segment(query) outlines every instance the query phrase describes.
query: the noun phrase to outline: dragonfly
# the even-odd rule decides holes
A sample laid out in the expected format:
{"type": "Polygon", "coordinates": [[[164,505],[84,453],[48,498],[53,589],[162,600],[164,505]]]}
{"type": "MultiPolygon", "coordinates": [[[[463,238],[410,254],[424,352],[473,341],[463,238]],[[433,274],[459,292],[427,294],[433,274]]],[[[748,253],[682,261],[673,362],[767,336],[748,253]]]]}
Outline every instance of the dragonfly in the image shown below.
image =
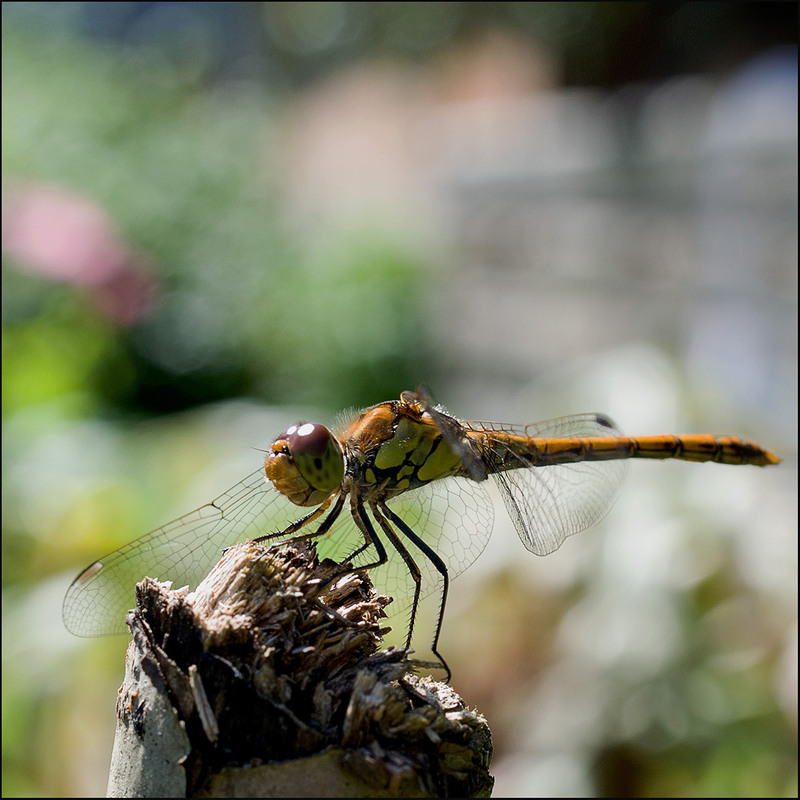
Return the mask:
{"type": "Polygon", "coordinates": [[[487,487],[495,483],[522,543],[530,551],[543,557],[559,548],[566,538],[597,523],[608,512],[618,493],[628,458],[670,459],[763,467],[780,463],[780,458],[757,444],[734,436],[704,434],[625,437],[604,414],[580,414],[522,426],[459,420],[431,401],[423,388],[365,409],[333,432],[319,423],[297,422],[275,438],[267,452],[263,466],[211,502],[135,540],[89,565],[72,582],[63,601],[63,620],[68,630],[79,637],[125,633],[125,614],[133,604],[135,583],[148,576],[195,587],[217,562],[223,549],[244,540],[278,543],[297,538],[314,538],[320,557],[333,558],[346,571],[369,570],[374,584],[391,593],[396,605],[390,616],[406,613],[406,649],[410,648],[420,599],[438,589],[439,607],[431,650],[449,676],[450,671],[438,648],[450,581],[471,565],[485,548],[494,525],[494,505],[487,487]]]}

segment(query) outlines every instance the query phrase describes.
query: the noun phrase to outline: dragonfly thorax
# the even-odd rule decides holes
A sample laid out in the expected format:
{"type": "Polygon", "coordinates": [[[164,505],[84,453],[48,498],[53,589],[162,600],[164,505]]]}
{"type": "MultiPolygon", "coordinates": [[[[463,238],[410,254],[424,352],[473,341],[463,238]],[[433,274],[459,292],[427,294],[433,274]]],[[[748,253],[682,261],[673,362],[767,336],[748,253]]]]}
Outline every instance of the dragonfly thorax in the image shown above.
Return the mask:
{"type": "Polygon", "coordinates": [[[348,455],[347,462],[354,482],[365,495],[378,494],[386,498],[420,487],[432,481],[464,473],[461,460],[443,436],[431,417],[416,405],[412,405],[401,400],[383,403],[366,410],[342,435],[343,445],[348,455]]]}
{"type": "Polygon", "coordinates": [[[342,483],[345,467],[344,455],[338,441],[325,426],[315,423],[297,423],[279,435],[272,444],[265,463],[266,476],[279,491],[299,506],[319,505],[342,483]]]}

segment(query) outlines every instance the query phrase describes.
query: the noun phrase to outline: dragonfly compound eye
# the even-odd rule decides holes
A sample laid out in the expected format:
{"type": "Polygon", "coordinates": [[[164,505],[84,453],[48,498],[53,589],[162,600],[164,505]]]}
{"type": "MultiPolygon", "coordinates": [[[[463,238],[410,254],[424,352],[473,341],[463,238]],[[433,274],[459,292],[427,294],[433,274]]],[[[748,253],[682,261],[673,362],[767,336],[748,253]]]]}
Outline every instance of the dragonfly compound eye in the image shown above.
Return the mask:
{"type": "Polygon", "coordinates": [[[299,423],[290,427],[276,438],[272,444],[265,462],[266,477],[277,489],[294,503],[301,506],[319,505],[334,489],[340,486],[344,475],[344,458],[338,441],[323,425],[309,423],[299,423]]]}
{"type": "Polygon", "coordinates": [[[289,428],[284,435],[292,458],[300,473],[310,486],[319,491],[329,492],[341,484],[344,472],[344,462],[338,442],[324,425],[313,423],[303,423],[289,428]]]}

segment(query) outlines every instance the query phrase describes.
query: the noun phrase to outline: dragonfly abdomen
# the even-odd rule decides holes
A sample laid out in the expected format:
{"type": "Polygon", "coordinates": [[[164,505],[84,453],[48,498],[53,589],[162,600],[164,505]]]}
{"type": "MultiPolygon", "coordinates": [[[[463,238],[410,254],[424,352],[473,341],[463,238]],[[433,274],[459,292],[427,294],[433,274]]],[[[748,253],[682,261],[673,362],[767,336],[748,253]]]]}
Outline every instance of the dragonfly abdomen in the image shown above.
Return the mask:
{"type": "Polygon", "coordinates": [[[632,440],[635,444],[633,457],[646,458],[673,458],[690,461],[701,462],[709,461],[733,465],[746,464],[765,466],[779,463],[781,459],[753,442],[730,436],[716,436],[709,434],[697,434],[684,436],[661,436],[637,437],[632,440]]]}
{"type": "Polygon", "coordinates": [[[713,462],[736,465],[745,464],[765,466],[779,463],[780,459],[755,443],[735,437],[699,434],[682,436],[668,435],[641,437],[614,437],[558,438],[536,440],[535,446],[536,456],[530,460],[537,466],[571,463],[579,461],[596,461],[632,458],[677,459],[698,462],[713,462]]]}

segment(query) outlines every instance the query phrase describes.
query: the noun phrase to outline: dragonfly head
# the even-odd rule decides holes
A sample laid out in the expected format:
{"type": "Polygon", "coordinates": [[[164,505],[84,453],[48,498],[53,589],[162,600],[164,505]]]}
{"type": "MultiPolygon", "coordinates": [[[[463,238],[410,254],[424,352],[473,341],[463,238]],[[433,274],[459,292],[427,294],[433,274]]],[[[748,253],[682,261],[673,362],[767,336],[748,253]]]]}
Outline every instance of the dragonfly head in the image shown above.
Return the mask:
{"type": "Polygon", "coordinates": [[[344,475],[344,457],[338,441],[324,425],[313,423],[299,423],[290,427],[276,438],[272,444],[265,463],[266,476],[277,489],[297,505],[310,506],[319,504],[335,489],[340,486],[344,475]]]}

